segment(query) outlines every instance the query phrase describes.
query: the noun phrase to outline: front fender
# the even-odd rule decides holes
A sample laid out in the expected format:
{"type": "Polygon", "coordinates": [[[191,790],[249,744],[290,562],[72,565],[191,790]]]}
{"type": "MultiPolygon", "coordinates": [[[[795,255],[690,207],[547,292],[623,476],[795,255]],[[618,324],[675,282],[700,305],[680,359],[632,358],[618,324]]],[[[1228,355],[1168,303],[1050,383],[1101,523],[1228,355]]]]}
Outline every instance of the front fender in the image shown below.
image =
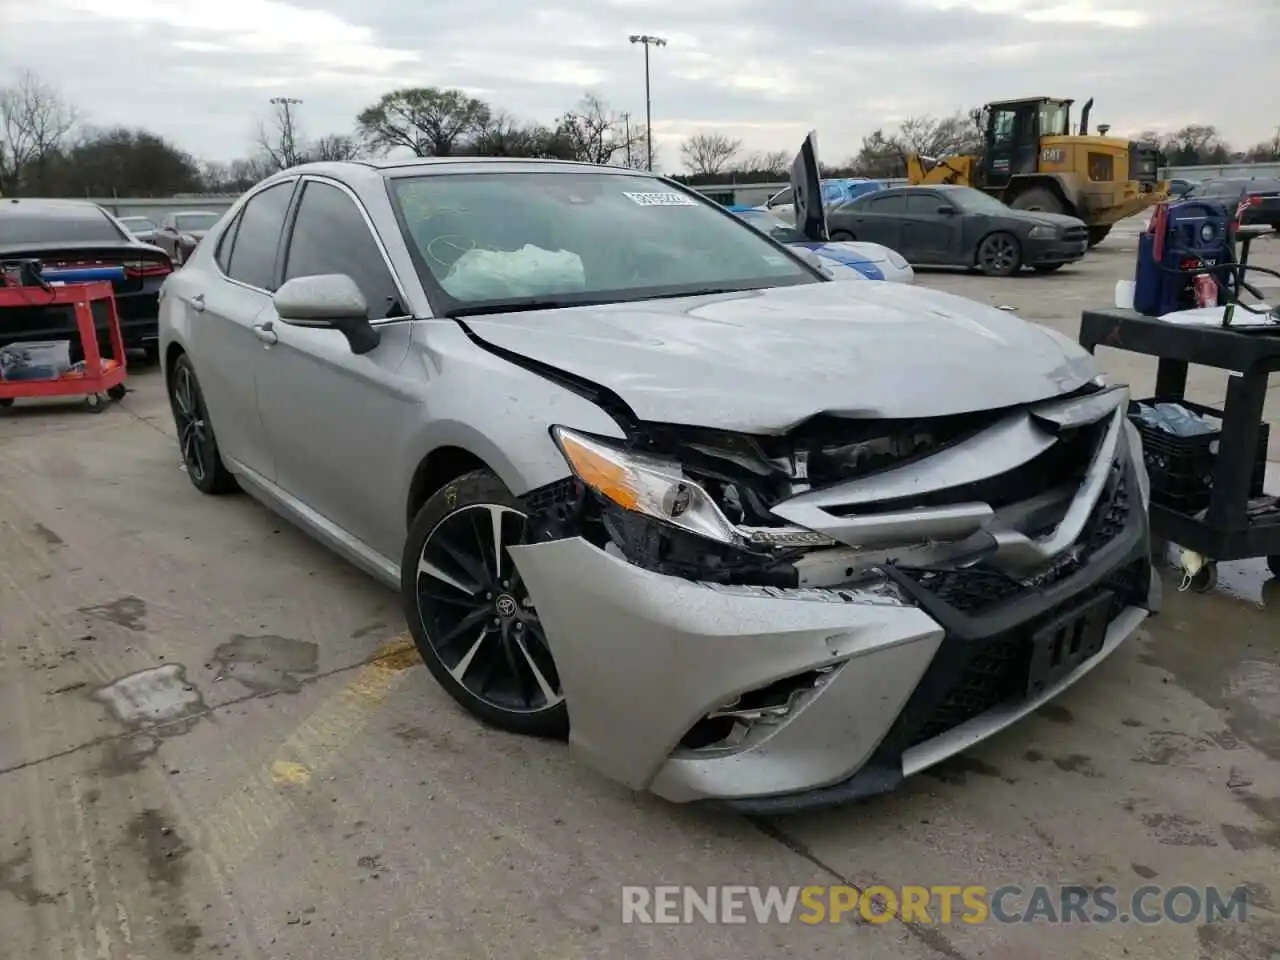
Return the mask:
{"type": "Polygon", "coordinates": [[[551,425],[560,424],[597,435],[621,439],[626,437],[615,420],[589,399],[480,347],[453,320],[427,321],[423,336],[416,339],[408,363],[421,363],[427,387],[421,416],[404,445],[406,455],[398,470],[402,502],[407,503],[414,476],[421,462],[434,451],[450,446],[464,450],[484,461],[516,496],[569,476],[568,466],[550,435],[551,425]]]}

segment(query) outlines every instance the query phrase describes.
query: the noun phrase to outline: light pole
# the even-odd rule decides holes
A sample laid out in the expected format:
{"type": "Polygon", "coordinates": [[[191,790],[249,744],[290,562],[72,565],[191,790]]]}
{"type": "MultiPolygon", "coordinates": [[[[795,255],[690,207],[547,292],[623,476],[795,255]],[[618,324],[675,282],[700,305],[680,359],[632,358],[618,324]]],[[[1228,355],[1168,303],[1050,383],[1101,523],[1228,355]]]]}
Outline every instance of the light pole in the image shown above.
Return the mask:
{"type": "Polygon", "coordinates": [[[281,149],[283,166],[287,168],[295,165],[298,159],[296,155],[292,107],[303,104],[301,99],[288,97],[272,97],[269,102],[280,109],[280,117],[281,149]]]}
{"type": "Polygon", "coordinates": [[[642,35],[631,35],[629,39],[632,44],[639,43],[644,45],[646,121],[647,169],[652,172],[653,157],[651,100],[650,89],[650,60],[649,51],[651,46],[667,46],[667,40],[661,37],[646,34],[642,35]]]}

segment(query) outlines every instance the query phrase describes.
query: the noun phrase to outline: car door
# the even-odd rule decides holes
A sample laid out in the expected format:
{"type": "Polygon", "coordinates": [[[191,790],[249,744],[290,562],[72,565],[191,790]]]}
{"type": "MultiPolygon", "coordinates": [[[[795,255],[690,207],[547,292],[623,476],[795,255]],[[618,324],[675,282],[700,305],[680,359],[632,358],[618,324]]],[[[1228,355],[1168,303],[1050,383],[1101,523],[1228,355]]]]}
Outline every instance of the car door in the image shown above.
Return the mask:
{"type": "Polygon", "coordinates": [[[945,200],[944,196],[932,190],[910,191],[906,196],[906,210],[902,216],[901,237],[902,248],[898,251],[913,263],[928,264],[944,264],[952,261],[959,218],[957,209],[945,200]],[[955,212],[950,215],[940,214],[940,209],[949,207],[955,212]]]}
{"type": "Polygon", "coordinates": [[[857,240],[878,243],[895,250],[910,259],[902,248],[902,222],[906,209],[906,197],[900,192],[885,192],[857,200],[842,207],[835,219],[840,225],[840,229],[848,229],[857,240]]]}
{"type": "Polygon", "coordinates": [[[223,454],[267,481],[275,480],[274,455],[264,429],[256,387],[258,372],[265,359],[263,345],[255,328],[262,313],[270,307],[280,240],[296,181],[291,178],[253,194],[219,239],[214,258],[216,271],[183,271],[182,298],[196,315],[192,317],[190,350],[223,454]]]}
{"type": "Polygon", "coordinates": [[[371,352],[356,356],[341,331],[286,322],[270,306],[260,322],[273,336],[257,378],[257,390],[266,432],[275,454],[277,485],[292,498],[382,556],[397,562],[404,535],[404,503],[389,501],[390,478],[396,475],[401,432],[420,404],[420,381],[400,373],[412,336],[403,290],[365,211],[353,193],[335,181],[308,176],[293,207],[282,259],[281,282],[298,277],[340,273],[351,277],[363,293],[382,340],[371,352]]]}
{"type": "Polygon", "coordinates": [[[1003,106],[990,112],[986,134],[988,147],[982,160],[985,180],[989,188],[1006,186],[1014,175],[1032,173],[1036,171],[1039,152],[1039,106],[1034,101],[1003,106]]]}

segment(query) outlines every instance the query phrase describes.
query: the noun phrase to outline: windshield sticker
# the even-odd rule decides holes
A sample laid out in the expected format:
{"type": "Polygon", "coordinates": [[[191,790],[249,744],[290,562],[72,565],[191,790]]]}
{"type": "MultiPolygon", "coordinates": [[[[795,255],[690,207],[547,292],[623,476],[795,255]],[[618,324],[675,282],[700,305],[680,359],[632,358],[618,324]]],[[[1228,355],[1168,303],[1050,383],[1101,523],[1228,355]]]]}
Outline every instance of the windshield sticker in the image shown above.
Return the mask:
{"type": "Polygon", "coordinates": [[[762,259],[767,263],[774,266],[784,266],[788,264],[787,258],[781,255],[775,254],[765,254],[762,259]]]}
{"type": "Polygon", "coordinates": [[[624,195],[637,204],[643,206],[697,206],[696,201],[682,194],[674,192],[624,192],[624,195]]]}

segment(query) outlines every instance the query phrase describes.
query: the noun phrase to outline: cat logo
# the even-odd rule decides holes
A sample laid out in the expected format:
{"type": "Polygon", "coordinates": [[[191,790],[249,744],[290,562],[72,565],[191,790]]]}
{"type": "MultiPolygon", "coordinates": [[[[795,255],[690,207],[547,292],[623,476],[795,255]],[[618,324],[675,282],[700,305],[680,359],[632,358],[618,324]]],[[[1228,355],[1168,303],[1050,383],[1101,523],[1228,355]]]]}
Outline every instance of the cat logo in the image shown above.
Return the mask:
{"type": "Polygon", "coordinates": [[[1065,158],[1065,151],[1061,148],[1048,148],[1042,151],[1042,161],[1046,163],[1061,163],[1065,158]]]}

